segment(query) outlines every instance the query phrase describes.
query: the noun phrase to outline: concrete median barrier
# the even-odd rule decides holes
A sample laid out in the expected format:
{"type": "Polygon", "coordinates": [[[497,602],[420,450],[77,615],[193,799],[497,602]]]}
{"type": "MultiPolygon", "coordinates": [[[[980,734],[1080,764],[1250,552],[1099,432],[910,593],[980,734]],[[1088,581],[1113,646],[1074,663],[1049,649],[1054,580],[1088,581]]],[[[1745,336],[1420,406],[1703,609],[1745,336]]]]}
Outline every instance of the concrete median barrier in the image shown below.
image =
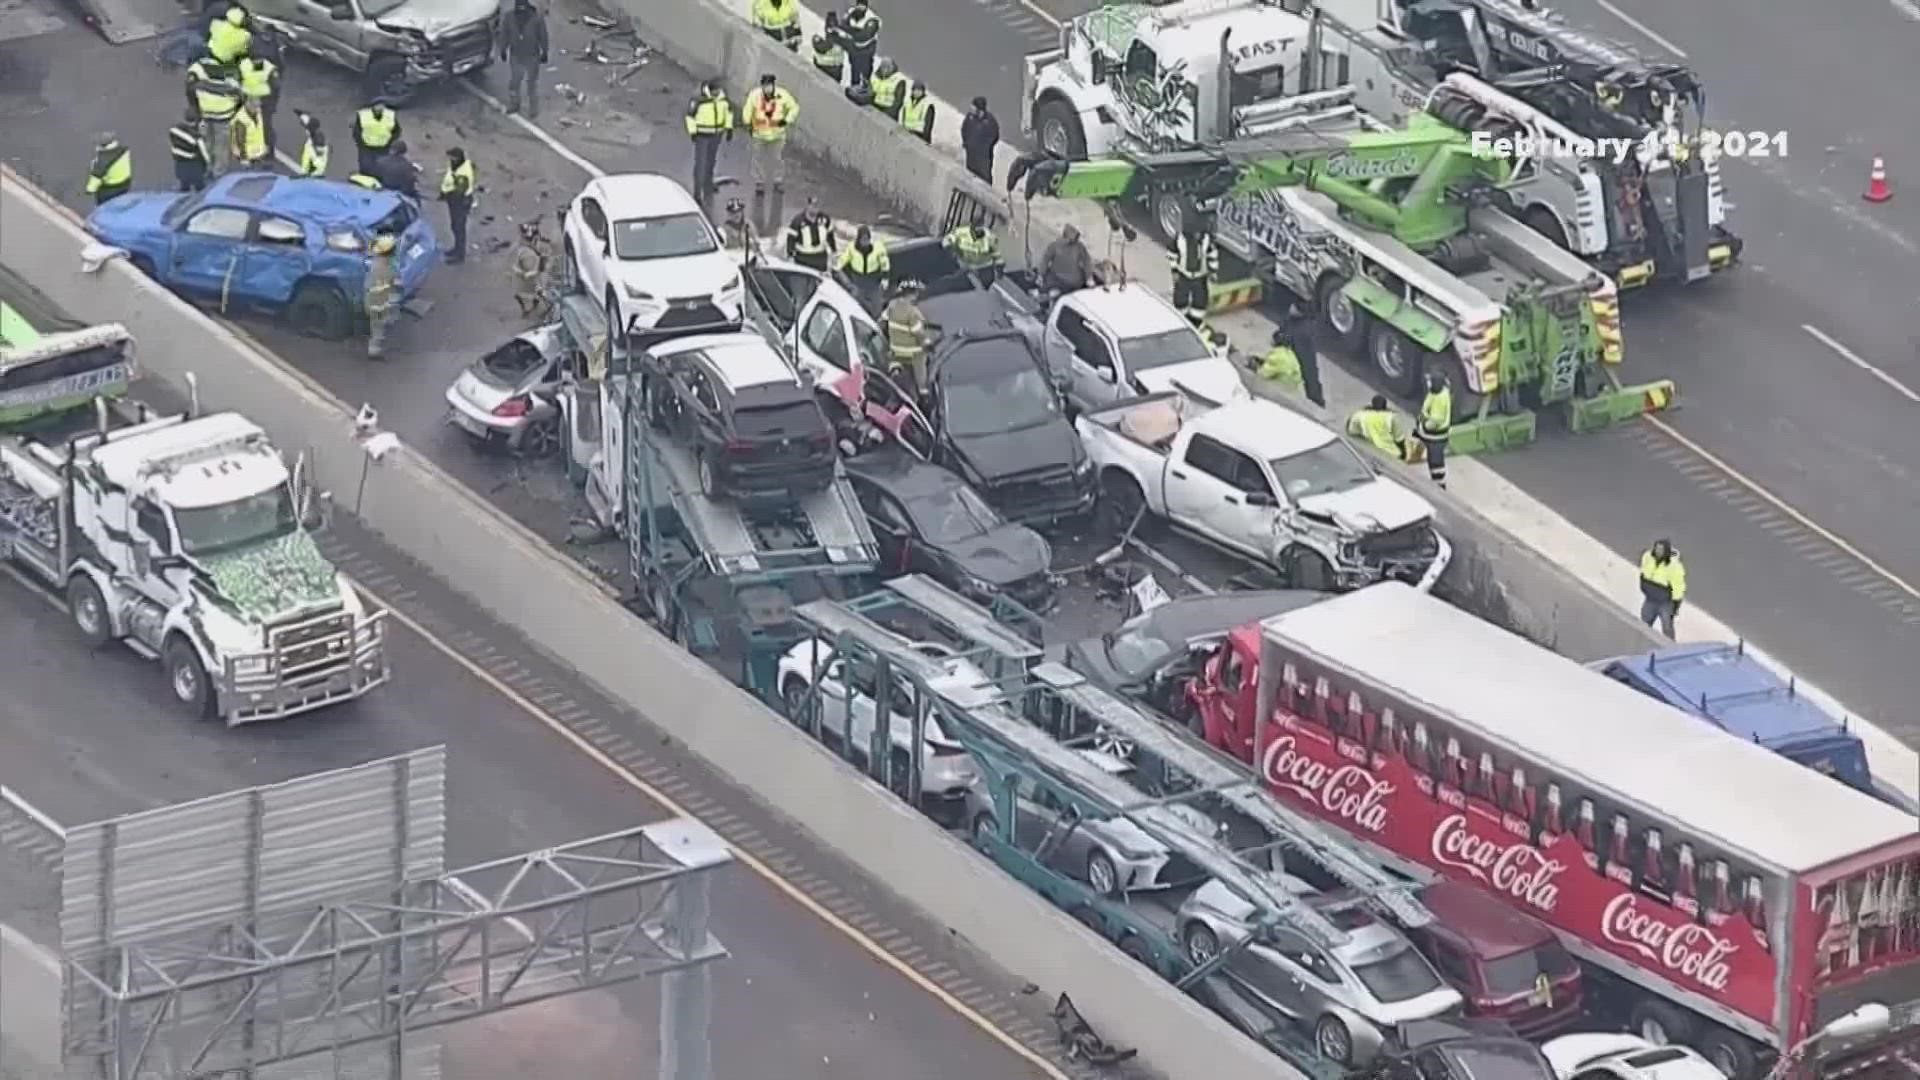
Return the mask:
{"type": "Polygon", "coordinates": [[[57,1080],[65,1075],[61,1067],[62,1011],[63,1006],[62,967],[56,955],[9,926],[0,923],[0,1080],[57,1080]]]}
{"type": "Polygon", "coordinates": [[[1269,1079],[1290,1072],[1263,1049],[1080,926],[880,787],[865,780],[753,698],[633,616],[597,581],[405,446],[373,464],[354,433],[353,410],[277,360],[248,336],[185,304],[118,259],[86,272],[78,256],[86,240],[75,218],[7,170],[0,173],[0,260],[77,320],[122,323],[133,333],[147,373],[178,385],[194,372],[203,408],[241,411],[266,428],[284,449],[308,453],[319,485],[374,532],[639,714],[907,900],[1046,992],[1067,991],[1097,1028],[1140,1050],[1143,1058],[1171,1075],[1269,1079]]]}

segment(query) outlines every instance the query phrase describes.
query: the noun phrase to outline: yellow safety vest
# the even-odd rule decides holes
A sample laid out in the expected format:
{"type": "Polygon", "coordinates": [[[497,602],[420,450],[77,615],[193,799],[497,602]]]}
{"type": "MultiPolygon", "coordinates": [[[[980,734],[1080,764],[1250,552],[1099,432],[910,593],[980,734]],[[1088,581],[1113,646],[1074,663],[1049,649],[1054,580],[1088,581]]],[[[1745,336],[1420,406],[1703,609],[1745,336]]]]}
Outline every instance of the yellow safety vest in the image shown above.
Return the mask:
{"type": "Polygon", "coordinates": [[[890,259],[886,247],[876,239],[869,251],[863,254],[856,246],[850,245],[842,251],[837,264],[837,268],[855,277],[878,277],[890,271],[890,259]]]}
{"type": "Polygon", "coordinates": [[[1210,235],[1200,235],[1197,248],[1190,244],[1188,236],[1184,234],[1177,237],[1175,246],[1168,254],[1174,274],[1189,278],[1205,277],[1215,273],[1219,270],[1219,257],[1210,235]]]}
{"type": "Polygon", "coordinates": [[[823,254],[829,250],[829,234],[826,228],[810,220],[794,228],[795,237],[794,250],[796,254],[823,254]]]}
{"type": "Polygon", "coordinates": [[[1420,426],[1422,434],[1438,437],[1446,435],[1451,428],[1452,410],[1450,389],[1444,386],[1440,390],[1430,392],[1424,396],[1421,409],[1420,426]]]}
{"type": "Polygon", "coordinates": [[[376,178],[363,173],[354,173],[348,177],[348,181],[369,190],[379,190],[383,187],[376,178]]]}
{"type": "Polygon", "coordinates": [[[793,2],[779,3],[774,0],[754,0],[752,7],[752,19],[755,26],[762,29],[780,31],[795,25],[798,19],[798,4],[793,2]]]}
{"type": "Polygon", "coordinates": [[[208,52],[223,64],[231,64],[247,53],[250,47],[251,32],[243,26],[236,26],[223,17],[214,21],[208,31],[208,52]]]}
{"type": "Polygon", "coordinates": [[[900,115],[900,122],[903,127],[917,135],[921,134],[926,127],[926,123],[933,106],[930,98],[913,99],[910,95],[902,104],[900,115]]]}
{"type": "Polygon", "coordinates": [[[310,137],[302,149],[299,165],[300,176],[313,177],[321,177],[325,175],[329,164],[330,154],[330,147],[314,145],[310,137]]]}
{"type": "Polygon", "coordinates": [[[1403,451],[1396,418],[1390,410],[1360,409],[1353,414],[1348,425],[1348,434],[1365,438],[1373,446],[1397,457],[1402,455],[1403,451]]]}
{"type": "Polygon", "coordinates": [[[469,198],[473,196],[477,182],[475,170],[472,161],[468,159],[456,167],[449,166],[445,171],[440,184],[440,190],[443,195],[461,194],[469,198]],[[460,185],[464,180],[464,191],[460,185]]]}
{"type": "Polygon", "coordinates": [[[276,73],[275,65],[269,60],[248,57],[241,60],[238,65],[239,81],[241,92],[246,98],[265,99],[273,93],[273,77],[276,73]]]}
{"type": "Polygon", "coordinates": [[[891,110],[901,96],[907,82],[905,74],[896,72],[893,76],[885,78],[877,75],[871,77],[869,83],[872,105],[882,109],[891,110]]]}
{"type": "Polygon", "coordinates": [[[733,129],[732,110],[724,94],[718,96],[696,98],[689,108],[685,120],[686,131],[690,136],[725,134],[733,129]]]}
{"type": "Polygon", "coordinates": [[[96,156],[96,166],[89,176],[86,191],[90,194],[106,188],[124,187],[130,185],[132,178],[132,162],[130,150],[116,144],[112,148],[96,156]],[[104,168],[98,167],[97,160],[107,154],[113,155],[104,168]]]}
{"type": "Polygon", "coordinates": [[[238,82],[230,76],[223,74],[217,76],[208,72],[204,64],[197,62],[189,68],[188,73],[197,108],[202,117],[215,121],[228,121],[241,106],[242,95],[238,82]]]}
{"type": "Polygon", "coordinates": [[[812,48],[812,63],[818,68],[833,74],[843,70],[846,60],[846,53],[836,40],[822,37],[817,39],[812,48]],[[827,46],[823,49],[819,46],[819,41],[825,41],[827,46]]]}
{"type": "Polygon", "coordinates": [[[895,359],[908,360],[918,358],[924,351],[924,338],[925,320],[923,314],[911,303],[896,299],[887,306],[884,313],[890,351],[895,359]]]}
{"type": "Polygon", "coordinates": [[[997,239],[992,232],[986,232],[977,240],[973,235],[970,226],[963,226],[952,231],[946,238],[946,242],[953,250],[960,263],[970,269],[991,265],[999,261],[997,239]]]}
{"type": "Polygon", "coordinates": [[[747,118],[752,136],[755,140],[770,141],[784,138],[798,111],[797,100],[783,88],[777,88],[770,97],[757,87],[747,95],[742,111],[747,118]]]}
{"type": "Polygon", "coordinates": [[[230,141],[234,159],[247,165],[263,161],[270,156],[265,133],[264,120],[256,120],[244,110],[234,115],[229,129],[230,141]]]}
{"type": "Polygon", "coordinates": [[[373,149],[382,149],[388,146],[393,140],[397,126],[397,114],[391,110],[384,110],[376,115],[374,109],[370,107],[358,111],[357,116],[361,140],[366,147],[373,149]]]}
{"type": "Polygon", "coordinates": [[[1304,383],[1301,367],[1296,353],[1291,347],[1283,344],[1275,346],[1263,356],[1258,372],[1260,377],[1276,381],[1290,389],[1301,389],[1304,383]]]}
{"type": "Polygon", "coordinates": [[[1685,569],[1677,553],[1672,554],[1665,563],[1658,562],[1650,550],[1643,554],[1640,566],[1640,573],[1643,583],[1665,591],[1675,603],[1684,600],[1687,586],[1685,569]]]}

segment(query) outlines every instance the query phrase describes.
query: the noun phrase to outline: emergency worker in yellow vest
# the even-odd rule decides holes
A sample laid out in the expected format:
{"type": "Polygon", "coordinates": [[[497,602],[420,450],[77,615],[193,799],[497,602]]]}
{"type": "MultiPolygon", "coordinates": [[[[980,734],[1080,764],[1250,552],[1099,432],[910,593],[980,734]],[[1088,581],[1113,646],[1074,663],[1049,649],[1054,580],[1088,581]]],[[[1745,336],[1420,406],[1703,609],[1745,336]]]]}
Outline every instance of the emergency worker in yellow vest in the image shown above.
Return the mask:
{"type": "Polygon", "coordinates": [[[847,62],[847,53],[844,46],[844,33],[840,26],[838,13],[829,11],[825,16],[822,33],[814,36],[811,43],[810,58],[816,70],[828,77],[837,85],[844,81],[847,62]]]}
{"type": "Polygon", "coordinates": [[[843,43],[848,55],[848,86],[855,88],[867,87],[874,70],[878,39],[883,21],[872,12],[865,0],[854,0],[840,25],[844,38],[843,43]]]}
{"type": "Polygon", "coordinates": [[[923,82],[914,82],[908,96],[901,106],[899,120],[901,126],[924,143],[930,144],[935,112],[935,106],[928,97],[927,85],[923,82]]]}
{"type": "Polygon", "coordinates": [[[1368,406],[1354,412],[1347,423],[1347,433],[1351,436],[1362,438],[1382,452],[1404,461],[1408,458],[1408,446],[1398,416],[1392,412],[1384,395],[1375,394],[1368,406]]]}
{"type": "Polygon", "coordinates": [[[851,245],[841,251],[834,268],[846,279],[846,284],[870,313],[877,313],[890,275],[890,257],[885,244],[873,236],[869,226],[860,226],[851,245]]]}
{"type": "Polygon", "coordinates": [[[259,100],[247,99],[239,112],[235,114],[229,126],[229,145],[231,160],[237,170],[264,170],[272,168],[272,155],[266,139],[266,127],[259,100]]]}
{"type": "Polygon", "coordinates": [[[753,188],[753,225],[761,234],[771,236],[778,225],[784,198],[784,154],[789,129],[797,117],[798,105],[792,94],[779,86],[775,75],[768,73],[761,76],[759,85],[747,95],[742,107],[742,117],[750,132],[750,171],[753,188]],[[772,196],[770,206],[768,200],[769,188],[772,196]]]}
{"type": "Polygon", "coordinates": [[[212,154],[205,137],[204,128],[195,109],[189,108],[185,113],[181,122],[175,124],[168,131],[169,148],[179,189],[183,192],[199,191],[205,187],[210,173],[212,154]]]}
{"type": "Polygon", "coordinates": [[[394,237],[383,233],[376,238],[370,250],[366,275],[364,304],[369,326],[367,354],[372,359],[383,358],[386,338],[394,313],[397,289],[393,255],[397,246],[394,237]]]}
{"type": "Polygon", "coordinates": [[[1687,587],[1685,567],[1670,541],[1663,538],[1655,541],[1640,560],[1640,584],[1642,595],[1641,619],[1646,625],[1653,626],[1658,623],[1663,634],[1670,639],[1675,639],[1675,620],[1686,596],[1687,587]]]}
{"type": "Polygon", "coordinates": [[[1271,348],[1261,358],[1256,369],[1261,378],[1275,381],[1287,390],[1295,392],[1302,390],[1304,383],[1300,361],[1284,330],[1276,329],[1271,336],[1271,348]]]}
{"type": "Polygon", "coordinates": [[[928,344],[926,321],[916,302],[921,293],[919,282],[907,281],[901,283],[883,313],[891,360],[898,374],[905,377],[912,392],[923,398],[927,387],[926,354],[928,344]]]}
{"type": "Polygon", "coordinates": [[[828,272],[835,246],[831,218],[810,199],[809,206],[796,215],[789,223],[785,240],[785,247],[788,257],[796,263],[824,274],[828,272]]]}
{"type": "Polygon", "coordinates": [[[796,0],[753,0],[751,8],[751,21],[755,27],[790,50],[797,51],[802,38],[802,33],[799,23],[799,6],[796,0]]]}
{"type": "Polygon", "coordinates": [[[356,172],[347,177],[348,182],[368,190],[382,190],[382,185],[377,178],[368,174],[356,172]]]}
{"type": "Polygon", "coordinates": [[[991,286],[1002,263],[997,237],[991,232],[983,218],[977,215],[970,224],[955,228],[943,239],[943,244],[953,255],[963,270],[974,273],[983,286],[991,286]]]}
{"type": "Polygon", "coordinates": [[[186,86],[188,103],[197,113],[205,128],[203,133],[213,154],[209,169],[214,176],[220,173],[227,158],[228,126],[241,107],[243,96],[237,79],[230,68],[209,55],[195,61],[187,67],[186,86]]]}
{"type": "Polygon", "coordinates": [[[1173,305],[1197,325],[1206,315],[1210,305],[1209,285],[1219,269],[1219,254],[1212,237],[1197,216],[1191,216],[1168,254],[1173,278],[1173,305]]]}
{"type": "Polygon", "coordinates": [[[734,119],[731,105],[717,81],[710,79],[704,82],[698,95],[690,102],[685,119],[685,128],[694,148],[693,194],[702,207],[706,207],[717,187],[715,177],[718,153],[723,140],[731,141],[734,131],[734,119]]]}
{"type": "Polygon", "coordinates": [[[280,94],[280,68],[272,59],[257,55],[249,55],[239,60],[236,66],[237,77],[244,100],[258,104],[270,155],[277,145],[274,126],[274,118],[280,94]]]}
{"type": "Polygon", "coordinates": [[[358,153],[358,174],[379,175],[378,161],[400,136],[401,126],[397,114],[382,101],[376,99],[356,112],[352,124],[352,134],[358,153]]]}
{"type": "Polygon", "coordinates": [[[93,199],[96,206],[103,205],[128,192],[133,178],[133,167],[131,153],[111,132],[99,136],[89,169],[86,191],[93,199]]]}
{"type": "Polygon", "coordinates": [[[209,25],[207,43],[208,52],[223,65],[232,66],[250,52],[252,35],[248,27],[248,17],[246,11],[236,3],[227,9],[223,16],[212,21],[209,25]]]}
{"type": "Polygon", "coordinates": [[[319,178],[326,175],[330,161],[330,147],[317,119],[306,112],[296,112],[296,116],[305,134],[305,139],[298,162],[297,176],[319,178]]]}
{"type": "Polygon", "coordinates": [[[867,85],[871,106],[891,118],[897,120],[908,89],[908,81],[891,58],[881,58],[867,85]]]}
{"type": "Polygon", "coordinates": [[[1449,386],[1444,376],[1436,372],[1429,374],[1426,381],[1427,391],[1422,402],[1415,434],[1424,449],[1430,480],[1443,490],[1446,486],[1446,454],[1449,442],[1453,408],[1449,386]]]}
{"type": "Polygon", "coordinates": [[[467,221],[473,205],[477,180],[475,169],[462,148],[456,147],[447,151],[448,162],[440,183],[440,199],[447,204],[452,242],[446,253],[446,263],[461,264],[465,261],[467,246],[467,221]]]}

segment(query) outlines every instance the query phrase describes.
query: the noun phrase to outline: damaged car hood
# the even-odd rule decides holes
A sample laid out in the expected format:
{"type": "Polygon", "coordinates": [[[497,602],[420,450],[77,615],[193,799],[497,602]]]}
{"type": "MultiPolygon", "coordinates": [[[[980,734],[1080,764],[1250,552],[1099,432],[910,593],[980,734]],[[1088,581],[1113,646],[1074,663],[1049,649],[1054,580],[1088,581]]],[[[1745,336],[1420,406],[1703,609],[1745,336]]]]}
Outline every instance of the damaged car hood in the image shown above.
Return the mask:
{"type": "Polygon", "coordinates": [[[450,31],[489,21],[494,18],[499,7],[490,0],[408,0],[376,17],[372,20],[384,29],[418,32],[432,39],[450,31]]]}
{"type": "Polygon", "coordinates": [[[1387,532],[1433,518],[1433,508],[1426,500],[1403,486],[1386,479],[1376,479],[1339,492],[1331,492],[1300,499],[1298,505],[1306,513],[1330,518],[1344,530],[1355,535],[1387,532]]]}
{"type": "Polygon", "coordinates": [[[287,616],[342,602],[336,570],[305,531],[296,531],[282,537],[199,558],[195,560],[218,595],[249,620],[265,624],[287,616]]]}

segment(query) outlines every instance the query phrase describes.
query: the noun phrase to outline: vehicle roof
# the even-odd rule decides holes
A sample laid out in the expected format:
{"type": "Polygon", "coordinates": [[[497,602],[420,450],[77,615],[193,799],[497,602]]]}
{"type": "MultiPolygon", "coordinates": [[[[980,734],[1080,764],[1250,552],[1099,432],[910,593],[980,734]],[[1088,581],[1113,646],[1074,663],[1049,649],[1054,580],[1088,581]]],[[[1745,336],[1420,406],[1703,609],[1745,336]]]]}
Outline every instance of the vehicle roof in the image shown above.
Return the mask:
{"type": "Polygon", "coordinates": [[[1212,0],[1193,0],[1162,6],[1125,4],[1112,7],[1114,26],[1096,35],[1107,47],[1124,56],[1130,36],[1152,37],[1163,60],[1211,57],[1217,53],[1222,32],[1231,29],[1237,42],[1244,44],[1304,37],[1308,29],[1305,20],[1267,4],[1249,3],[1222,9],[1212,0]]]}
{"type": "Polygon", "coordinates": [[[995,291],[975,289],[923,297],[917,304],[926,320],[940,327],[948,335],[963,331],[986,332],[1013,327],[1012,315],[1003,301],[995,291]]]}
{"type": "Polygon", "coordinates": [[[652,350],[657,358],[696,352],[724,378],[731,389],[738,389],[783,383],[798,384],[800,378],[783,355],[756,332],[744,332],[696,335],[656,345],[652,350]]]}
{"type": "Polygon", "coordinates": [[[1547,1041],[1541,1048],[1558,1076],[1569,1076],[1588,1066],[1605,1062],[1622,1067],[1623,1071],[1648,1077],[1659,1077],[1665,1080],[1725,1080],[1723,1074],[1697,1052],[1683,1046],[1655,1045],[1636,1035],[1612,1032],[1589,1032],[1565,1035],[1547,1041]]]}
{"type": "Polygon", "coordinates": [[[898,498],[912,500],[936,496],[966,485],[960,478],[947,469],[927,462],[894,444],[884,444],[842,460],[848,475],[870,481],[898,498]]]}
{"type": "Polygon", "coordinates": [[[1717,642],[1684,645],[1614,658],[1607,666],[1619,665],[1669,703],[1706,718],[1738,736],[1769,746],[1818,736],[1842,734],[1845,725],[1790,687],[1788,683],[1737,645],[1717,642]]]}
{"type": "Polygon", "coordinates": [[[1427,930],[1459,942],[1479,958],[1490,960],[1530,950],[1558,940],[1546,926],[1472,885],[1442,877],[1419,893],[1421,904],[1435,916],[1435,922],[1427,930]]]}
{"type": "Polygon", "coordinates": [[[1161,640],[1178,641],[1227,633],[1237,626],[1258,621],[1326,598],[1328,594],[1302,589],[1276,589],[1272,590],[1234,590],[1181,597],[1161,604],[1123,624],[1123,630],[1145,625],[1161,640]]]}
{"type": "Polygon", "coordinates": [[[1323,447],[1337,438],[1333,431],[1304,415],[1264,397],[1228,403],[1206,411],[1188,422],[1187,426],[1196,433],[1206,434],[1266,461],[1290,457],[1323,447]]]}
{"type": "Polygon", "coordinates": [[[1005,330],[979,334],[969,333],[943,343],[933,365],[933,374],[937,377],[956,371],[968,374],[999,374],[1027,369],[1042,371],[1025,334],[1017,330],[1005,330]]]}
{"type": "Polygon", "coordinates": [[[1727,737],[1697,719],[1403,583],[1388,581],[1269,619],[1263,625],[1264,635],[1328,665],[1391,686],[1399,696],[1500,746],[1518,749],[1548,771],[1583,780],[1645,818],[1678,822],[1682,832],[1786,873],[1810,870],[1916,834],[1914,817],[1760,746],[1727,737]]]}
{"type": "Polygon", "coordinates": [[[350,183],[319,178],[293,178],[264,173],[236,173],[221,177],[205,190],[204,199],[208,204],[252,207],[307,221],[326,223],[348,223],[363,227],[371,227],[390,215],[399,204],[402,197],[392,191],[366,189],[350,183]]]}
{"type": "Polygon", "coordinates": [[[699,211],[699,206],[687,190],[669,177],[650,173],[623,173],[607,175],[590,181],[581,195],[591,195],[603,201],[610,220],[619,220],[622,216],[652,218],[699,211]]]}
{"type": "Polygon", "coordinates": [[[1163,298],[1138,283],[1127,282],[1117,285],[1095,286],[1067,294],[1061,301],[1081,310],[1090,320],[1095,321],[1122,340],[1190,328],[1191,324],[1163,298]]]}
{"type": "Polygon", "coordinates": [[[123,436],[92,449],[90,457],[110,483],[132,492],[152,491],[168,504],[185,509],[229,501],[236,491],[255,492],[269,490],[287,479],[285,463],[269,448],[250,450],[239,444],[265,436],[261,428],[238,413],[215,414],[123,436]],[[230,443],[218,460],[186,458],[184,464],[170,473],[143,472],[145,462],[230,443]]]}

